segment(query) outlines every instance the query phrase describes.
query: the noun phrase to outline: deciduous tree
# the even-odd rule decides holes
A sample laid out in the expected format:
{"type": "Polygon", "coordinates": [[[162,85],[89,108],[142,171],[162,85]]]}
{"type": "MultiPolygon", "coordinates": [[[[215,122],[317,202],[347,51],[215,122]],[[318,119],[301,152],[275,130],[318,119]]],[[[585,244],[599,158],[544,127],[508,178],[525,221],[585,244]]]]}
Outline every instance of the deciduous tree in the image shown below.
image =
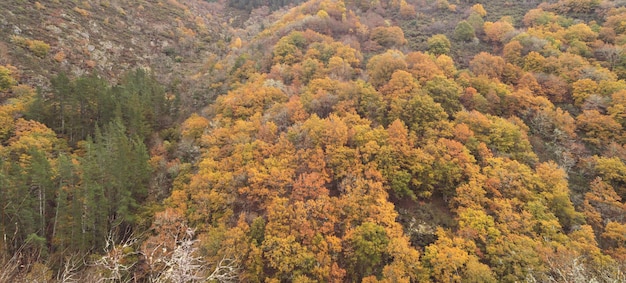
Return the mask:
{"type": "Polygon", "coordinates": [[[447,37],[443,34],[436,34],[438,35],[434,35],[428,39],[428,48],[429,52],[435,55],[447,54],[450,52],[451,44],[447,37]]]}

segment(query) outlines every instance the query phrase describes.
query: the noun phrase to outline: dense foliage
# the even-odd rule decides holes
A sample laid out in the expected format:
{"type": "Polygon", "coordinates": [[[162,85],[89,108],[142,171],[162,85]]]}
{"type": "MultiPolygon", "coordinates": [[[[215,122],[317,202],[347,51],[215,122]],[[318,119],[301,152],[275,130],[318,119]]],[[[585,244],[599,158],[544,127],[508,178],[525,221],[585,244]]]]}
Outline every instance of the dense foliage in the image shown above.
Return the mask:
{"type": "MultiPolygon", "coordinates": [[[[492,8],[499,3],[466,1],[346,1],[310,0],[288,11],[275,12],[281,19],[261,28],[250,22],[246,29],[233,30],[229,50],[202,67],[205,75],[212,75],[210,89],[221,94],[199,112],[187,116],[190,98],[176,91],[175,82],[157,80],[158,75],[140,68],[120,76],[114,84],[96,74],[73,76],[60,72],[49,77],[50,84],[36,90],[21,83],[21,70],[8,64],[0,67],[0,234],[1,280],[25,281],[260,282],[626,282],[626,38],[626,9],[617,1],[572,1],[511,5],[511,16],[492,8]],[[459,19],[413,30],[429,14],[459,19]]],[[[239,8],[287,4],[246,1],[228,3],[239,8]]],[[[266,10],[252,9],[252,18],[266,10]]]]}

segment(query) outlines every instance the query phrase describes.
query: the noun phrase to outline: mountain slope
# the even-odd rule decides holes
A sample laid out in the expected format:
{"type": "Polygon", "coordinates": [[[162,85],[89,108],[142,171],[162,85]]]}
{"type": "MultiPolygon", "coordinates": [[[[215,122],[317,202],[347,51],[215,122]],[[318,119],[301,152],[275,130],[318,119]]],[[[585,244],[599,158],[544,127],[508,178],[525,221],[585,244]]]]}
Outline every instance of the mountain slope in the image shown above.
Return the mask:
{"type": "MultiPolygon", "coordinates": [[[[518,282],[623,281],[625,268],[626,120],[624,7],[621,1],[584,1],[451,3],[447,1],[351,1],[313,0],[274,11],[267,6],[241,12],[228,7],[226,2],[173,1],[93,1],[4,6],[10,12],[2,17],[5,50],[0,64],[0,166],[1,234],[2,277],[18,281],[49,280],[179,282],[518,282]],[[32,20],[42,15],[43,26],[32,20]]],[[[255,7],[264,3],[237,1],[238,6],[255,7]]]]}
{"type": "MultiPolygon", "coordinates": [[[[161,82],[169,85],[175,81],[190,82],[190,78],[206,67],[207,61],[214,60],[227,51],[228,29],[222,25],[228,13],[217,4],[211,4],[204,1],[166,1],[46,1],[31,3],[16,1],[2,1],[0,9],[7,12],[0,15],[1,35],[4,53],[0,59],[0,63],[14,65],[23,71],[21,75],[22,82],[47,88],[49,79],[60,72],[66,72],[73,77],[94,73],[111,81],[117,81],[123,73],[139,67],[152,69],[161,82]],[[32,51],[32,41],[50,47],[42,53],[32,51]]],[[[197,89],[174,89],[182,97],[190,97],[197,89]]],[[[187,104],[199,104],[207,102],[192,101],[187,104]]],[[[193,84],[201,85],[202,81],[193,84]]]]}

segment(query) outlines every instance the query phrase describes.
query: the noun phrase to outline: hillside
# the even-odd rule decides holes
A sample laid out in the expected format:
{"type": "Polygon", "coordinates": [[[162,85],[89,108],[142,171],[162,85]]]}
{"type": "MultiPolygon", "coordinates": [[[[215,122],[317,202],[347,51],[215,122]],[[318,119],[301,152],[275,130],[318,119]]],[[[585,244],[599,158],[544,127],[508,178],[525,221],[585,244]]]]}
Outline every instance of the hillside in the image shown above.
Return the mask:
{"type": "Polygon", "coordinates": [[[626,282],[626,52],[626,4],[622,1],[448,1],[444,0],[356,1],[313,0],[307,1],[91,1],[4,1],[0,7],[0,71],[0,234],[0,282],[599,282],[626,282]]]}
{"type": "Polygon", "coordinates": [[[231,12],[216,3],[212,4],[204,1],[144,1],[104,0],[100,1],[1,1],[0,9],[7,12],[0,15],[0,42],[3,52],[0,63],[13,65],[22,70],[20,74],[22,83],[48,88],[50,77],[62,72],[74,77],[90,74],[95,74],[114,83],[125,73],[140,67],[150,69],[160,82],[170,87],[185,100],[187,108],[197,109],[206,100],[215,96],[215,92],[208,89],[206,79],[197,75],[205,73],[219,56],[228,51],[229,29],[225,24],[231,12]],[[33,51],[32,42],[39,42],[41,51],[33,51]],[[196,86],[191,88],[184,88],[179,85],[196,86]]]}

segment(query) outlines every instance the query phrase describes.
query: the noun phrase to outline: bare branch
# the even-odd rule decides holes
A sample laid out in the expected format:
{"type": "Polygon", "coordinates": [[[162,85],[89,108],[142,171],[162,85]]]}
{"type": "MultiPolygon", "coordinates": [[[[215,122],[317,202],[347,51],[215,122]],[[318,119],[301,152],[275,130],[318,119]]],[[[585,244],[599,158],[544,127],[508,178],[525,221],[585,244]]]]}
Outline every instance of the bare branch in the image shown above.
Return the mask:
{"type": "Polygon", "coordinates": [[[19,253],[15,253],[12,257],[7,260],[2,260],[0,263],[0,282],[10,282],[14,280],[10,280],[18,273],[19,265],[19,253]]]}
{"type": "Polygon", "coordinates": [[[199,275],[203,272],[203,262],[201,257],[195,256],[196,247],[193,245],[198,241],[193,239],[195,235],[195,229],[187,228],[184,238],[178,241],[175,249],[172,253],[170,259],[164,259],[167,268],[160,277],[158,281],[173,282],[194,282],[203,278],[199,275]]]}
{"type": "Polygon", "coordinates": [[[65,259],[62,270],[60,269],[56,279],[60,282],[67,283],[78,282],[81,281],[77,278],[79,269],[81,268],[85,261],[84,256],[80,257],[77,255],[71,255],[65,259]]]}
{"type": "MultiPolygon", "coordinates": [[[[157,238],[158,242],[153,239],[150,240],[148,245],[144,243],[143,250],[146,265],[145,269],[148,270],[148,281],[153,283],[178,282],[207,282],[205,281],[229,283],[230,282],[239,282],[238,277],[240,270],[237,259],[227,256],[221,259],[216,265],[214,269],[209,270],[206,266],[210,266],[197,253],[197,246],[198,240],[195,239],[195,229],[188,227],[186,223],[183,222],[174,224],[175,229],[169,229],[159,230],[162,236],[157,238]]],[[[160,220],[167,220],[167,217],[160,220]]]]}
{"type": "Polygon", "coordinates": [[[219,281],[217,282],[223,283],[238,282],[238,277],[240,269],[238,265],[238,261],[235,259],[225,257],[218,263],[213,272],[207,279],[211,281],[212,280],[219,281]]]}
{"type": "Polygon", "coordinates": [[[93,265],[102,270],[101,278],[97,282],[127,282],[131,280],[124,280],[124,277],[132,267],[136,264],[136,260],[128,260],[132,257],[139,255],[141,252],[135,252],[133,246],[137,241],[136,237],[129,239],[120,244],[116,244],[111,234],[110,233],[106,240],[105,249],[104,248],[105,254],[93,263],[93,265]]]}

